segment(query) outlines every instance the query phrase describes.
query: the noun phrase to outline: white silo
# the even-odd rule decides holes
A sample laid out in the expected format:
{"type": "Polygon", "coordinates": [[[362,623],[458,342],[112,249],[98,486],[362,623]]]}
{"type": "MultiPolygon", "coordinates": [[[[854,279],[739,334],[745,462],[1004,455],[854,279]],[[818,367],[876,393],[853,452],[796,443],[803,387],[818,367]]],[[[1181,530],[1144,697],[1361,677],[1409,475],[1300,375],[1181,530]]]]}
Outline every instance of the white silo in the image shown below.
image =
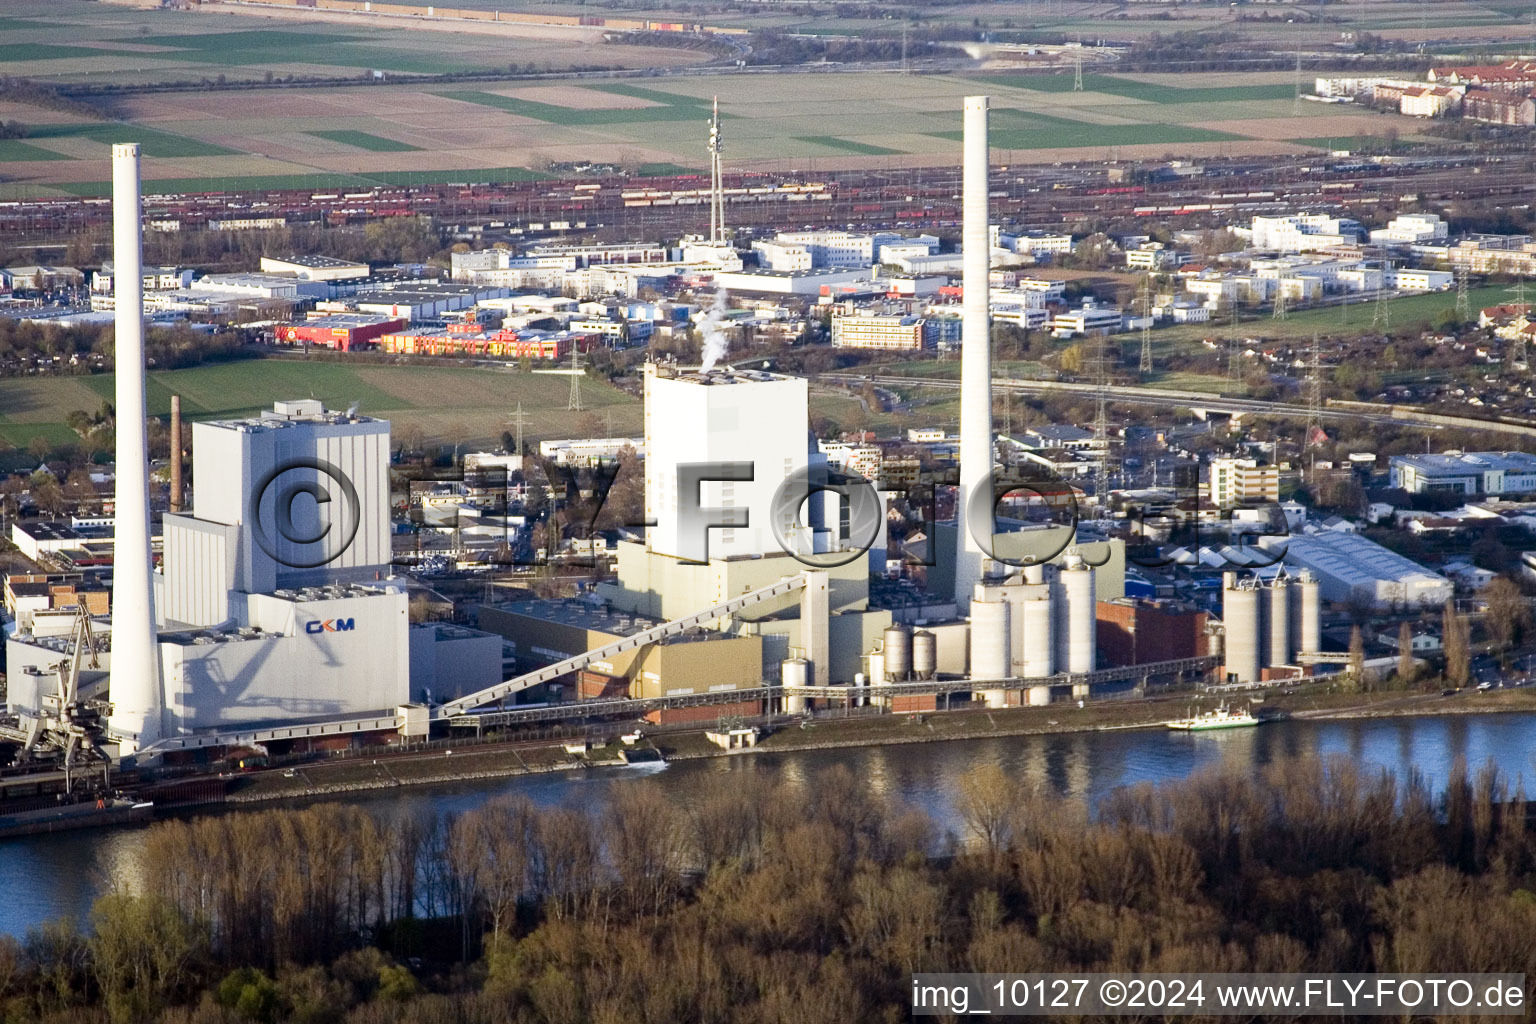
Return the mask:
{"type": "Polygon", "coordinates": [[[1077,674],[1095,671],[1096,587],[1094,569],[1086,564],[1077,552],[1068,552],[1064,565],[1058,574],[1052,597],[1055,670],[1077,674]]]}
{"type": "Polygon", "coordinates": [[[1282,575],[1271,581],[1265,592],[1265,600],[1267,615],[1267,633],[1266,664],[1272,667],[1290,665],[1292,661],[1290,633],[1290,605],[1288,580],[1282,575]]]}
{"type": "Polygon", "coordinates": [[[918,680],[930,680],[936,677],[938,656],[937,647],[937,637],[931,631],[919,630],[912,634],[912,665],[913,677],[918,680]]]}
{"type": "Polygon", "coordinates": [[[1226,573],[1224,577],[1222,617],[1225,631],[1225,674],[1237,682],[1258,682],[1261,678],[1262,652],[1260,591],[1251,579],[1239,579],[1235,573],[1226,573]]]}
{"type": "MultiPolygon", "coordinates": [[[[1009,605],[992,589],[977,585],[970,606],[970,676],[974,681],[991,681],[1005,679],[1011,675],[1009,640],[1009,605]]],[[[991,707],[1000,707],[1005,705],[1005,690],[1001,688],[990,688],[976,692],[991,707]]]]}
{"type": "Polygon", "coordinates": [[[782,708],[785,714],[803,714],[806,710],[806,699],[804,692],[809,680],[809,664],[804,658],[791,658],[783,661],[781,665],[781,674],[783,691],[782,698],[782,708]]]}
{"type": "Polygon", "coordinates": [[[1313,654],[1320,652],[1321,606],[1320,585],[1316,577],[1308,570],[1303,570],[1298,583],[1294,588],[1299,611],[1297,644],[1300,653],[1313,654]]]}
{"type": "Polygon", "coordinates": [[[890,685],[885,673],[885,657],[884,652],[872,652],[866,656],[867,676],[871,686],[877,686],[890,685]]]}
{"type": "Polygon", "coordinates": [[[146,398],[146,372],[142,285],[142,245],[139,144],[127,143],[113,145],[113,233],[115,309],[115,449],[116,467],[112,621],[112,660],[108,686],[112,707],[108,731],[120,740],[120,751],[128,755],[158,740],[161,734],[162,682],[153,593],[146,398]]]}
{"type": "Polygon", "coordinates": [[[971,620],[969,635],[970,649],[970,675],[973,679],[994,680],[1009,678],[1012,674],[1011,666],[1009,605],[992,589],[977,585],[972,599],[971,620]]]}
{"type": "Polygon", "coordinates": [[[908,627],[902,624],[893,624],[883,631],[883,649],[886,673],[889,679],[895,682],[902,682],[908,679],[912,670],[912,635],[908,627]]]}
{"type": "Polygon", "coordinates": [[[1023,574],[1025,582],[1029,584],[1040,584],[1045,582],[1044,564],[1040,563],[1032,563],[1023,567],[1023,574]]]}
{"type": "Polygon", "coordinates": [[[1029,688],[1027,696],[1029,706],[1043,706],[1048,705],[1051,701],[1051,694],[1049,685],[1037,685],[1029,688]]]}
{"type": "Polygon", "coordinates": [[[1049,588],[1042,584],[1034,590],[1038,596],[1021,604],[1023,625],[1022,677],[1027,678],[1043,678],[1054,674],[1054,643],[1052,633],[1052,605],[1049,588]]]}

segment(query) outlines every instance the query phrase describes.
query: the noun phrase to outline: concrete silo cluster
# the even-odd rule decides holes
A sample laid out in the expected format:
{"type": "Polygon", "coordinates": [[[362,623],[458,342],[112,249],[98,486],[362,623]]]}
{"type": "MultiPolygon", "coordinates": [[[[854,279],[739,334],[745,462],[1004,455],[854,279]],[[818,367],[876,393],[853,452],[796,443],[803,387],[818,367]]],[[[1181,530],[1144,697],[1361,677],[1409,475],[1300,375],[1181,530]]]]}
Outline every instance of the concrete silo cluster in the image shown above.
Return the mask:
{"type": "Polygon", "coordinates": [[[1264,680],[1266,670],[1296,668],[1304,656],[1320,652],[1321,597],[1318,581],[1307,571],[1293,577],[1282,572],[1269,580],[1229,571],[1223,575],[1224,677],[1232,682],[1256,682],[1264,680]]]}

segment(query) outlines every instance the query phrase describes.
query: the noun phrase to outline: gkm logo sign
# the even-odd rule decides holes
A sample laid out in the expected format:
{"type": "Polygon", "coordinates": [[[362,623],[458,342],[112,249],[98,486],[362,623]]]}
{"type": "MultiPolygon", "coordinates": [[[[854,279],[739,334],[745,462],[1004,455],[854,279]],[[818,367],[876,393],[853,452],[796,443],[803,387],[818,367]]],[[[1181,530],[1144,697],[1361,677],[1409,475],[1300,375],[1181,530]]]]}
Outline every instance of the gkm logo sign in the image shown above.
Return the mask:
{"type": "Polygon", "coordinates": [[[307,634],[316,634],[353,631],[355,627],[355,620],[351,618],[337,618],[339,619],[313,620],[305,624],[305,630],[307,634]]]}
{"type": "Polygon", "coordinates": [[[281,461],[256,481],[248,501],[247,520],[257,547],[279,564],[294,569],[314,569],[333,563],[351,546],[360,525],[361,507],[357,491],[348,477],[334,465],[322,459],[304,456],[281,461]]]}

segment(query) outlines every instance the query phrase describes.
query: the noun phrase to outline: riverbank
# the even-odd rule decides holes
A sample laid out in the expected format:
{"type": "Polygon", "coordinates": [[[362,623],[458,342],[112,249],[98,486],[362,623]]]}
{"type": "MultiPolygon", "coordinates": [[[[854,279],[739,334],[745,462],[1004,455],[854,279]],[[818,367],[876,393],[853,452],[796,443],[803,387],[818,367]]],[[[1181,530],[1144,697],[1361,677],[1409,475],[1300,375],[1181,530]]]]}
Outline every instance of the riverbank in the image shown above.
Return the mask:
{"type": "MultiPolygon", "coordinates": [[[[1035,707],[819,718],[802,723],[792,720],[772,726],[755,747],[726,752],[708,741],[703,732],[661,733],[647,741],[666,761],[1004,737],[1155,729],[1195,708],[1212,708],[1220,698],[1180,695],[1149,700],[1103,702],[1079,707],[1071,702],[1035,707]]],[[[237,804],[332,798],[352,793],[406,787],[455,784],[624,764],[616,746],[595,749],[584,757],[568,754],[559,743],[537,746],[510,743],[417,754],[406,753],[316,763],[289,770],[272,770],[241,777],[223,802],[237,804]]],[[[1253,701],[1266,716],[1304,720],[1404,717],[1536,711],[1535,687],[1484,692],[1470,690],[1451,695],[1392,692],[1345,694],[1321,688],[1265,693],[1253,701]]],[[[1231,703],[1244,704],[1249,698],[1233,696],[1231,703]]]]}

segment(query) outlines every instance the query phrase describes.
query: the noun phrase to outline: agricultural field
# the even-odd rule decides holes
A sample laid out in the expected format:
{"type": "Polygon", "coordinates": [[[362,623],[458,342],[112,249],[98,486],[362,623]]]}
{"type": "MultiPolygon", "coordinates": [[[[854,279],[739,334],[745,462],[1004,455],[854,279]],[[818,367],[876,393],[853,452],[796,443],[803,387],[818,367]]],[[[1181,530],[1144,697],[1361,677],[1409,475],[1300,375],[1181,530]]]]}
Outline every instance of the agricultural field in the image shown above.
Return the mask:
{"type": "Polygon", "coordinates": [[[262,80],[277,74],[339,79],[517,68],[555,71],[577,67],[667,67],[707,60],[700,51],[644,46],[605,45],[600,29],[431,22],[414,23],[398,19],[328,18],[256,8],[209,5],[184,11],[80,0],[8,0],[0,24],[0,72],[59,83],[110,81],[120,84],[214,80],[262,80]]]}
{"type": "Polygon", "coordinates": [[[66,194],[104,194],[110,179],[108,142],[138,138],[144,143],[146,180],[160,192],[252,187],[365,187],[373,183],[506,180],[534,174],[552,162],[608,161],[632,168],[703,168],[710,104],[719,97],[728,167],[802,172],[831,167],[885,167],[948,163],[958,160],[961,98],[982,89],[993,97],[993,144],[1001,162],[1026,163],[1075,159],[1191,157],[1313,151],[1324,139],[1413,134],[1420,125],[1411,119],[1294,101],[1294,85],[1213,82],[1209,76],[1085,76],[1084,91],[1070,91],[1071,75],[902,76],[882,73],[763,76],[724,72],[647,80],[645,86],[601,80],[352,87],[133,95],[117,101],[118,122],[60,123],[55,115],[39,114],[38,129],[16,148],[0,147],[0,198],[57,190],[66,194]]]}
{"type": "MultiPolygon", "coordinates": [[[[271,358],[150,374],[147,395],[150,415],[168,417],[171,393],[181,394],[184,415],[193,420],[250,415],[282,399],[314,397],[340,409],[357,402],[366,414],[390,420],[396,431],[418,427],[429,441],[475,445],[497,444],[519,402],[528,418],[525,434],[531,440],[578,435],[586,414],[611,418],[613,431],[632,434],[642,429],[639,401],[595,378],[582,381],[584,413],[567,411],[568,377],[470,367],[373,365],[271,358]]],[[[79,440],[63,421],[72,409],[92,411],[115,393],[114,376],[7,379],[0,388],[0,445],[23,449],[38,435],[57,445],[79,440]]]]}

